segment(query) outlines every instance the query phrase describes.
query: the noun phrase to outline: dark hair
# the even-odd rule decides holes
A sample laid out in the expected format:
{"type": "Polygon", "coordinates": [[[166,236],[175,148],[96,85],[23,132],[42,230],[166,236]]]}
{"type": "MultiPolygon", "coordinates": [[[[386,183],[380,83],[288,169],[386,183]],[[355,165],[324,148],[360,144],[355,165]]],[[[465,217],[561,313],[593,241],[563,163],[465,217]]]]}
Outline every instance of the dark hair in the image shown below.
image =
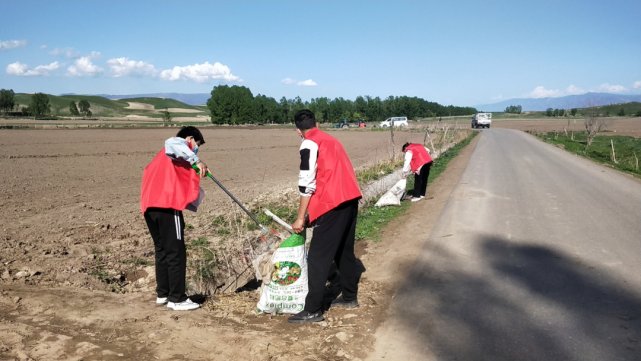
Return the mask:
{"type": "Polygon", "coordinates": [[[404,144],[402,148],[402,151],[405,152],[407,148],[411,143],[408,142],[404,144]]]}
{"type": "Polygon", "coordinates": [[[305,109],[297,112],[294,117],[296,128],[302,130],[313,129],[316,125],[316,120],[313,112],[307,109],[305,109]]]}
{"type": "Polygon", "coordinates": [[[192,126],[183,126],[179,132],[177,133],[176,137],[179,137],[185,139],[190,136],[193,136],[195,141],[200,141],[200,145],[205,144],[205,141],[201,133],[196,127],[192,126]]]}

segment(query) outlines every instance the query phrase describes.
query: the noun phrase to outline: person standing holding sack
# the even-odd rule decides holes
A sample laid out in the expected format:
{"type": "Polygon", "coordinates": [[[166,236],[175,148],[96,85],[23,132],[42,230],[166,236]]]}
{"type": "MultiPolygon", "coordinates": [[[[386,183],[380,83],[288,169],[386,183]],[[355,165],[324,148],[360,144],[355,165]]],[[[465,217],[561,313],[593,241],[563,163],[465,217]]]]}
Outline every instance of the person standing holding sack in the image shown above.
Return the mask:
{"type": "Polygon", "coordinates": [[[413,143],[405,143],[402,148],[402,150],[405,154],[405,160],[403,170],[403,178],[414,172],[415,178],[413,194],[407,198],[414,202],[420,201],[425,197],[429,174],[433,161],[427,148],[422,145],[413,143]]]}
{"type": "Polygon", "coordinates": [[[358,210],[358,200],[362,197],[352,165],[342,145],[337,139],[318,129],[314,114],[308,110],[301,110],[294,115],[297,134],[303,139],[300,149],[300,160],[299,187],[300,197],[298,215],[292,227],[295,233],[301,233],[306,225],[306,213],[314,228],[308,258],[308,290],[303,311],[287,319],[289,323],[297,323],[320,322],[324,319],[322,305],[326,283],[332,262],[336,263],[340,272],[342,287],[342,296],[332,302],[332,307],[358,307],[357,294],[360,275],[354,252],[355,233],[358,210]]]}
{"type": "Polygon", "coordinates": [[[168,310],[185,311],[199,309],[199,305],[188,298],[185,293],[186,261],[186,249],[184,241],[184,230],[185,226],[182,211],[187,209],[195,212],[205,194],[199,186],[199,176],[191,165],[199,167],[200,177],[205,177],[209,168],[197,156],[198,148],[206,142],[197,127],[189,126],[181,129],[176,136],[165,141],[165,146],[146,167],[143,174],[141,193],[141,209],[154,242],[157,291],[156,306],[167,306],[168,310]]]}

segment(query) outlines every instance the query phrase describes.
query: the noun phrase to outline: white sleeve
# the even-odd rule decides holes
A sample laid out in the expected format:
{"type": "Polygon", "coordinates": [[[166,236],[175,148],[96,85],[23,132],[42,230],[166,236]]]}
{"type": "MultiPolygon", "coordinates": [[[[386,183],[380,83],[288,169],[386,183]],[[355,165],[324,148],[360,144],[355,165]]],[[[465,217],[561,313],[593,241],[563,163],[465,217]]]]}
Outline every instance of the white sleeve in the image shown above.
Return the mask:
{"type": "Polygon", "coordinates": [[[403,167],[403,172],[407,174],[411,172],[411,167],[410,165],[412,158],[413,153],[412,152],[408,150],[405,154],[404,166],[403,167]]]}
{"type": "Polygon", "coordinates": [[[173,160],[188,161],[192,165],[199,161],[199,159],[193,151],[189,147],[185,139],[177,137],[173,137],[166,140],[165,145],[165,152],[168,157],[173,160]]]}
{"type": "Polygon", "coordinates": [[[300,166],[299,181],[298,183],[300,195],[306,197],[311,197],[311,195],[315,193],[316,187],[317,160],[318,154],[318,145],[310,140],[306,139],[301,143],[300,154],[301,161],[300,166]]]}

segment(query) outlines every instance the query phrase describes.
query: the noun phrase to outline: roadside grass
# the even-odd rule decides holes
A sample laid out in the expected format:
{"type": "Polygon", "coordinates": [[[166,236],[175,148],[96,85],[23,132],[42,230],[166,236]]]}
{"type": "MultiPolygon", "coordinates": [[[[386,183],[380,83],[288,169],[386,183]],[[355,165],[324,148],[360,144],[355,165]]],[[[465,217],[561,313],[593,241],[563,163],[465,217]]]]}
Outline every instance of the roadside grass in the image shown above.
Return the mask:
{"type": "Polygon", "coordinates": [[[403,165],[403,160],[398,160],[394,161],[388,160],[389,161],[382,162],[378,164],[373,167],[357,172],[356,176],[358,183],[362,186],[386,176],[393,173],[397,169],[403,165]]]}
{"type": "MultiPolygon", "coordinates": [[[[380,230],[396,217],[404,213],[410,206],[411,202],[402,202],[400,207],[375,207],[374,205],[378,199],[375,199],[367,205],[361,208],[359,212],[356,230],[356,241],[371,240],[375,242],[381,242],[380,230]]],[[[434,162],[431,168],[428,183],[428,187],[446,168],[448,163],[457,156],[464,147],[468,145],[479,132],[472,132],[472,134],[450,149],[442,154],[434,162]]],[[[414,177],[410,175],[407,179],[407,186],[408,192],[414,188],[414,177]]]]}
{"type": "Polygon", "coordinates": [[[583,156],[599,163],[604,164],[621,171],[631,173],[637,176],[641,175],[639,168],[639,158],[641,158],[641,139],[625,136],[597,135],[594,139],[587,151],[585,151],[586,137],[586,132],[574,132],[574,140],[562,133],[553,133],[535,134],[546,142],[563,147],[566,151],[583,156]],[[614,145],[615,157],[612,154],[612,144],[614,145]]]}

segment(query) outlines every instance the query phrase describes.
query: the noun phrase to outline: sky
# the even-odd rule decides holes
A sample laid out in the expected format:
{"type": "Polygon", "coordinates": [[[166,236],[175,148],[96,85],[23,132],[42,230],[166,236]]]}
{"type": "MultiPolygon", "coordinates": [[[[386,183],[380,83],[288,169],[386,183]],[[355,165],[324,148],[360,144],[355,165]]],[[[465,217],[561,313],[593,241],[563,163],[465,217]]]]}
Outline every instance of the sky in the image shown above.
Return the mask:
{"type": "Polygon", "coordinates": [[[591,92],[641,94],[641,1],[504,1],[97,1],[0,1],[0,88],[26,93],[77,94],[206,93],[221,84],[247,86],[254,95],[261,94],[275,98],[300,96],[304,100],[319,97],[354,99],[358,96],[415,96],[446,105],[471,106],[518,98],[554,97],[591,92]]]}

